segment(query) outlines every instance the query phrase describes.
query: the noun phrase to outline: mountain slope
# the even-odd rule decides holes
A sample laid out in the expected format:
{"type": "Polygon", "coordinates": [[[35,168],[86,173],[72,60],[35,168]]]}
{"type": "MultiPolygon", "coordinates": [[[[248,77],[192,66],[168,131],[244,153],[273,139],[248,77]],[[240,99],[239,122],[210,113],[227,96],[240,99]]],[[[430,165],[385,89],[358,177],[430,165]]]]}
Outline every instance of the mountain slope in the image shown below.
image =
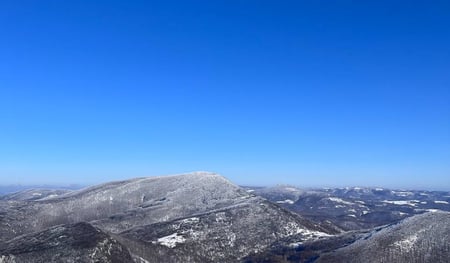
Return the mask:
{"type": "Polygon", "coordinates": [[[450,212],[429,212],[405,219],[398,223],[369,230],[357,231],[352,231],[320,239],[303,241],[295,235],[279,240],[264,251],[251,255],[244,259],[245,263],[291,262],[354,263],[373,262],[420,263],[445,263],[450,261],[450,212]]]}
{"type": "Polygon", "coordinates": [[[66,194],[72,191],[73,190],[67,190],[61,189],[57,190],[49,189],[27,189],[29,190],[25,190],[14,193],[9,194],[2,196],[0,196],[0,200],[9,201],[33,201],[46,199],[53,198],[66,194]]]}
{"type": "Polygon", "coordinates": [[[140,178],[104,184],[46,199],[30,201],[0,201],[0,242],[9,243],[11,238],[51,228],[56,225],[65,225],[80,222],[87,222],[115,238],[131,250],[136,261],[163,262],[206,262],[211,261],[234,262],[252,253],[264,250],[274,242],[294,234],[304,241],[320,238],[335,233],[333,229],[325,228],[264,199],[256,196],[233,184],[223,177],[214,173],[198,172],[173,176],[140,178]]]}
{"type": "Polygon", "coordinates": [[[132,226],[155,223],[223,207],[231,205],[243,197],[250,196],[246,192],[223,177],[213,173],[198,172],[194,173],[171,176],[141,178],[109,183],[73,192],[46,200],[40,200],[33,202],[9,202],[9,206],[0,211],[0,231],[4,232],[3,239],[13,236],[42,230],[55,225],[97,220],[108,218],[113,216],[120,217],[130,215],[139,219],[125,226],[118,224],[107,229],[112,232],[122,231],[132,226]],[[140,218],[133,216],[137,213],[141,214],[140,218]]]}
{"type": "Polygon", "coordinates": [[[438,210],[450,211],[450,193],[441,191],[399,190],[394,190],[379,188],[356,187],[334,188],[322,188],[311,190],[304,190],[291,186],[277,186],[275,187],[246,187],[246,190],[263,197],[288,209],[304,216],[311,220],[325,224],[329,222],[337,226],[344,231],[367,229],[397,222],[405,218],[431,210],[440,209],[438,210]]]}
{"type": "Polygon", "coordinates": [[[416,262],[448,262],[450,259],[450,213],[446,212],[429,212],[423,214],[414,216],[406,219],[397,224],[384,228],[379,231],[371,233],[350,245],[320,257],[317,262],[396,262],[400,263],[405,262],[411,263],[416,262]]]}
{"type": "Polygon", "coordinates": [[[303,240],[311,240],[328,236],[328,230],[265,200],[261,198],[252,197],[243,202],[227,208],[212,211],[173,221],[143,226],[130,229],[119,234],[121,242],[127,245],[133,253],[151,262],[237,262],[249,254],[264,250],[271,244],[282,238],[296,234],[301,236],[303,240]]]}
{"type": "Polygon", "coordinates": [[[44,231],[18,237],[0,246],[0,263],[19,263],[42,262],[73,262],[86,263],[90,262],[121,263],[133,263],[132,258],[127,249],[114,239],[109,236],[98,229],[86,223],[78,223],[76,224],[53,227],[44,231]]]}

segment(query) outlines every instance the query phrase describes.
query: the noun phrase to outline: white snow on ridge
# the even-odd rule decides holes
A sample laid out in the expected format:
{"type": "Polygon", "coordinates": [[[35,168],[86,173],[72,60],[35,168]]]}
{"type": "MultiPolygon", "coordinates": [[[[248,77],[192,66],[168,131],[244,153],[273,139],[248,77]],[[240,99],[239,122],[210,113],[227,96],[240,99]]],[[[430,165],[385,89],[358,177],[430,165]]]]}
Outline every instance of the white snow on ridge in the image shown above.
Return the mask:
{"type": "Polygon", "coordinates": [[[186,240],[183,236],[179,236],[178,233],[173,233],[171,235],[159,238],[158,239],[156,243],[160,243],[158,244],[171,248],[177,247],[175,246],[180,243],[184,243],[186,240]]]}
{"type": "Polygon", "coordinates": [[[183,223],[197,223],[201,220],[197,217],[190,217],[192,218],[187,218],[180,221],[183,223]]]}
{"type": "Polygon", "coordinates": [[[395,195],[404,197],[409,196],[414,194],[412,192],[404,191],[393,191],[393,192],[395,195]]]}
{"type": "Polygon", "coordinates": [[[289,199],[287,199],[283,201],[277,201],[275,202],[281,204],[285,203],[290,204],[294,204],[294,201],[289,199]]]}
{"type": "Polygon", "coordinates": [[[396,201],[384,200],[383,203],[387,203],[397,205],[405,205],[414,206],[418,205],[415,203],[419,203],[419,201],[417,200],[398,200],[396,201]]]}
{"type": "MultiPolygon", "coordinates": [[[[296,229],[295,227],[295,231],[297,234],[299,233],[305,236],[306,240],[310,240],[319,239],[323,237],[327,237],[332,236],[323,232],[317,231],[313,231],[297,227],[296,229]]],[[[289,244],[288,246],[291,247],[297,247],[302,244],[303,244],[304,241],[300,241],[298,242],[294,242],[289,244]]]]}
{"type": "Polygon", "coordinates": [[[303,242],[292,242],[294,243],[290,243],[288,246],[292,248],[298,247],[299,246],[303,244],[303,242]]]}
{"type": "Polygon", "coordinates": [[[434,203],[439,204],[450,204],[446,201],[434,201],[434,203]]]}
{"type": "Polygon", "coordinates": [[[354,203],[346,201],[340,198],[334,197],[328,197],[328,199],[334,202],[340,203],[348,205],[353,205],[354,203]]]}
{"type": "Polygon", "coordinates": [[[320,238],[318,237],[330,236],[329,234],[322,232],[318,231],[314,231],[306,229],[295,223],[291,222],[290,222],[286,225],[285,226],[285,230],[287,231],[287,235],[301,234],[305,236],[307,239],[320,238]]]}
{"type": "Polygon", "coordinates": [[[56,194],[51,194],[47,196],[44,198],[38,200],[45,200],[53,198],[60,196],[56,194]]]}

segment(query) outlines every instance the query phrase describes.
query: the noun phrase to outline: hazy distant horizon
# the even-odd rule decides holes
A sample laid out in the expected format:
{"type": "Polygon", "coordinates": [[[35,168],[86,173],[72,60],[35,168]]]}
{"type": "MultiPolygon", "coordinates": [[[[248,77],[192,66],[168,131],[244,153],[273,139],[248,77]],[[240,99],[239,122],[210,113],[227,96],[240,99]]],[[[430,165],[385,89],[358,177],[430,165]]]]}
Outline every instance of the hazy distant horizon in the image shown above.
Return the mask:
{"type": "MultiPolygon", "coordinates": [[[[371,184],[358,184],[332,183],[316,184],[308,183],[304,184],[292,182],[284,182],[280,181],[272,183],[254,183],[250,184],[246,183],[241,183],[234,181],[228,177],[224,176],[233,183],[242,187],[264,187],[287,186],[293,186],[302,189],[336,188],[352,188],[356,187],[367,188],[381,188],[393,190],[418,190],[441,191],[450,191],[450,188],[427,186],[423,184],[417,186],[404,184],[395,185],[371,184]]],[[[145,176],[127,177],[98,182],[84,183],[80,182],[76,183],[18,183],[9,184],[5,183],[0,183],[0,194],[3,188],[4,189],[12,187],[22,190],[37,188],[48,189],[64,189],[75,190],[111,182],[146,177],[151,177],[170,176],[189,173],[191,172],[182,173],[166,174],[145,176]]]]}

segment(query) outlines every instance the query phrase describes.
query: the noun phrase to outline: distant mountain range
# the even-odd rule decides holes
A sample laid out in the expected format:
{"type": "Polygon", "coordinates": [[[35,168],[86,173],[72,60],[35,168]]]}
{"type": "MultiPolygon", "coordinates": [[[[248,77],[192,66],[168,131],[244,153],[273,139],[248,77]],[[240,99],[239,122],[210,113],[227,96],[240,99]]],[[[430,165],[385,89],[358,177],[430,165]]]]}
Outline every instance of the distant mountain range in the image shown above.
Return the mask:
{"type": "Polygon", "coordinates": [[[425,191],[395,191],[384,189],[358,188],[306,190],[288,186],[266,188],[254,187],[239,187],[218,174],[205,171],[171,176],[140,178],[108,183],[79,190],[57,189],[31,189],[0,196],[0,263],[25,262],[273,262],[444,262],[450,258],[449,246],[450,206],[450,193],[425,191]]]}
{"type": "Polygon", "coordinates": [[[0,185],[0,196],[18,192],[32,189],[51,190],[77,190],[82,188],[86,186],[78,185],[68,185],[64,186],[60,185],[22,185],[16,184],[18,185],[0,185]]]}
{"type": "Polygon", "coordinates": [[[450,193],[442,191],[397,190],[379,188],[367,188],[357,187],[335,188],[327,188],[310,190],[306,190],[291,186],[262,187],[244,187],[247,191],[263,197],[272,202],[276,203],[289,210],[297,213],[315,222],[320,222],[324,224],[331,223],[338,227],[342,231],[365,229],[397,222],[410,216],[436,210],[450,211],[450,193]]]}
{"type": "Polygon", "coordinates": [[[351,262],[358,263],[372,262],[377,263],[386,262],[405,263],[436,262],[449,262],[450,254],[450,245],[449,240],[450,236],[450,213],[441,211],[434,211],[412,216],[396,223],[368,230],[350,231],[319,240],[309,240],[305,242],[297,242],[295,237],[288,238],[277,242],[263,252],[246,257],[245,262],[306,262],[329,263],[351,262]]]}

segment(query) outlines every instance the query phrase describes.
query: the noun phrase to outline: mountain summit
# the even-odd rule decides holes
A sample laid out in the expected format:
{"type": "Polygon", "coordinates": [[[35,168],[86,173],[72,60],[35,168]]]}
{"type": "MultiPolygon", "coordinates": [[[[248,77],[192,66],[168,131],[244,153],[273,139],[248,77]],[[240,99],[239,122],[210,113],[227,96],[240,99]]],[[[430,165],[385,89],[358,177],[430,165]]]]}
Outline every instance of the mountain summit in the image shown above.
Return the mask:
{"type": "MultiPolygon", "coordinates": [[[[262,251],[276,241],[294,234],[305,240],[324,238],[333,232],[325,228],[264,199],[250,193],[217,174],[206,172],[194,172],[180,175],[138,178],[103,184],[47,198],[30,201],[10,199],[0,202],[0,241],[7,247],[21,247],[16,238],[20,235],[32,235],[37,232],[45,235],[56,226],[61,226],[69,232],[80,228],[73,228],[74,224],[83,223],[102,232],[128,249],[135,261],[150,262],[237,262],[251,253],[262,251]]],[[[4,250],[8,257],[29,258],[29,250],[4,250]]],[[[39,254],[44,259],[51,250],[44,246],[37,245],[33,257],[39,254]]],[[[66,242],[55,242],[56,247],[63,246],[62,250],[66,251],[71,244],[66,242]]]]}
{"type": "Polygon", "coordinates": [[[0,263],[45,262],[133,262],[137,263],[160,262],[389,262],[447,262],[450,257],[449,237],[450,213],[441,211],[432,207],[447,208],[449,193],[397,191],[370,189],[333,189],[305,191],[289,186],[281,186],[270,189],[239,187],[219,174],[207,172],[193,172],[177,175],[138,178],[102,184],[75,191],[60,191],[36,189],[0,197],[0,263]],[[392,215],[403,212],[403,217],[375,227],[353,229],[349,231],[337,226],[342,222],[361,222],[361,226],[369,226],[371,222],[386,222],[385,217],[375,221],[366,218],[386,213],[392,215]]]}

